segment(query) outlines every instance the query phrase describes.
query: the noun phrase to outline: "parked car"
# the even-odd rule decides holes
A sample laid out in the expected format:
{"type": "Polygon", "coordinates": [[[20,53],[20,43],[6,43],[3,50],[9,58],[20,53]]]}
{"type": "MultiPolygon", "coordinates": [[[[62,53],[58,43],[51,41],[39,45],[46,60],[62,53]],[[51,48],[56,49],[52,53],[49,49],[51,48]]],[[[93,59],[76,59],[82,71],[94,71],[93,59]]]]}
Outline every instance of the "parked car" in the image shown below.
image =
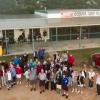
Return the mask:
{"type": "Polygon", "coordinates": [[[92,66],[99,68],[100,68],[100,53],[95,53],[91,55],[92,66]]]}

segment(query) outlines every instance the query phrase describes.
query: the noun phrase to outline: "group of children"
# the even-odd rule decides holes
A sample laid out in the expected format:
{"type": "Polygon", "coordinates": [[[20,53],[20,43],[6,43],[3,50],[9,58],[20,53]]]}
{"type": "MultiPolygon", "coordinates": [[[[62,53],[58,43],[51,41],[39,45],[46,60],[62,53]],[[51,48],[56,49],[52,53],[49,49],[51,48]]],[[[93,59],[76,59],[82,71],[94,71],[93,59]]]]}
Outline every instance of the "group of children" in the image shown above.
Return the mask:
{"type": "Polygon", "coordinates": [[[38,82],[39,84],[40,90],[40,94],[50,89],[52,92],[52,90],[56,90],[58,94],[59,93],[63,95],[61,96],[66,96],[64,97],[68,98],[68,88],[71,87],[72,91],[72,92],[79,93],[83,94],[83,88],[87,86],[87,78],[89,81],[89,87],[93,87],[94,80],[95,76],[95,72],[92,69],[88,72],[87,72],[85,63],[80,71],[78,71],[76,70],[74,64],[75,61],[73,55],[71,55],[68,51],[60,55],[59,54],[55,54],[54,53],[53,58],[47,58],[46,60],[42,58],[42,59],[35,56],[33,56],[33,59],[29,59],[29,58],[27,54],[23,55],[21,59],[19,57],[15,56],[10,63],[4,62],[6,61],[1,62],[0,73],[0,88],[4,87],[2,86],[7,86],[8,90],[12,89],[10,88],[17,84],[22,84],[22,76],[25,76],[26,80],[26,86],[30,88],[30,91],[36,91],[38,82]]]}

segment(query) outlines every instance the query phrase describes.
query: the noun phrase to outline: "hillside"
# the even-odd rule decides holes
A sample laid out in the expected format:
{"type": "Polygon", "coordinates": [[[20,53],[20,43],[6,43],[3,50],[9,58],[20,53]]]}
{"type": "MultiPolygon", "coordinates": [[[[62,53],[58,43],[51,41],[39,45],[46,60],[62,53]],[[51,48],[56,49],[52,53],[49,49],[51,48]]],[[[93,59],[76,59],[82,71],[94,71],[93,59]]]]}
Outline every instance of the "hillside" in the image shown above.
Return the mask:
{"type": "Polygon", "coordinates": [[[100,0],[0,0],[0,14],[13,14],[28,13],[34,13],[34,10],[41,10],[39,9],[43,10],[46,6],[47,9],[98,9],[100,8],[99,4],[100,6],[100,0]]]}

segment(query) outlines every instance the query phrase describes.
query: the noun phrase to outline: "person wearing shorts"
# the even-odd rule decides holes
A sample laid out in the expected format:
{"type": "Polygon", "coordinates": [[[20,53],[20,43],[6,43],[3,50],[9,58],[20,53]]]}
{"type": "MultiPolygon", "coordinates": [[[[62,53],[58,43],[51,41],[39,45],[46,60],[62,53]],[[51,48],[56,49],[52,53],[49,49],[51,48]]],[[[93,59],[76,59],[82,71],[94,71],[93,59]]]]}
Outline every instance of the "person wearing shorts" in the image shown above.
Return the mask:
{"type": "Polygon", "coordinates": [[[21,84],[22,71],[21,67],[18,65],[16,67],[16,72],[17,84],[21,84]]]}

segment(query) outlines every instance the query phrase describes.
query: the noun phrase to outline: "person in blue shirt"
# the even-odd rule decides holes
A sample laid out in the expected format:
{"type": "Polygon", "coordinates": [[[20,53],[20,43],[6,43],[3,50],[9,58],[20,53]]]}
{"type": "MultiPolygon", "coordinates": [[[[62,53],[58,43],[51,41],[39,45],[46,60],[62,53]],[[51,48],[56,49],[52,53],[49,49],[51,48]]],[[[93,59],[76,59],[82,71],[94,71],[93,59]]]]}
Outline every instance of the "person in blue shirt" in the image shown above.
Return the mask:
{"type": "Polygon", "coordinates": [[[27,64],[28,64],[28,66],[30,69],[35,67],[35,64],[33,60],[31,59],[30,59],[27,64]]]}
{"type": "Polygon", "coordinates": [[[18,65],[20,63],[20,59],[16,56],[15,56],[12,61],[13,61],[13,64],[18,65]]]}
{"type": "Polygon", "coordinates": [[[38,51],[36,50],[34,50],[33,53],[34,60],[38,58],[38,51]]]}
{"type": "Polygon", "coordinates": [[[44,56],[45,50],[46,49],[42,48],[38,50],[38,55],[40,60],[44,60],[44,56]]]}
{"type": "Polygon", "coordinates": [[[68,97],[68,85],[69,81],[68,77],[64,74],[62,78],[61,85],[62,85],[62,89],[63,93],[62,96],[66,96],[67,99],[68,97]]]}
{"type": "Polygon", "coordinates": [[[10,70],[12,78],[12,85],[15,85],[16,83],[16,70],[14,66],[12,65],[14,64],[10,64],[9,68],[10,66],[10,70]]]}

